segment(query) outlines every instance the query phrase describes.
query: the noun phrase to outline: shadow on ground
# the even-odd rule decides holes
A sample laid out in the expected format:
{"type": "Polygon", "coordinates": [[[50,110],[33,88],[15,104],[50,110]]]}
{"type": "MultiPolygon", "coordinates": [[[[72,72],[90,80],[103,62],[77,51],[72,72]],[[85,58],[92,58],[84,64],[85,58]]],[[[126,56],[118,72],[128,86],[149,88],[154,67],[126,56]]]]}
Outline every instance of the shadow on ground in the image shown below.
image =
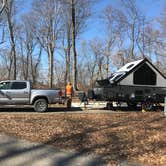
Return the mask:
{"type": "MultiPolygon", "coordinates": [[[[133,108],[129,107],[114,107],[110,110],[113,111],[120,111],[127,112],[138,111],[142,111],[142,108],[139,106],[133,108]]],[[[164,107],[160,106],[154,106],[152,110],[149,111],[163,111],[164,109],[164,107]]],[[[105,110],[109,110],[110,109],[104,108],[105,110]]]]}
{"type": "Polygon", "coordinates": [[[1,134],[0,139],[0,146],[1,150],[0,157],[0,164],[8,166],[11,165],[15,166],[16,165],[36,165],[63,166],[67,166],[72,165],[74,166],[79,165],[92,166],[101,165],[105,165],[105,162],[100,158],[96,156],[89,156],[87,155],[83,152],[75,152],[77,153],[69,152],[65,152],[47,145],[47,146],[43,144],[33,144],[26,141],[21,141],[1,134]]]}
{"type": "MultiPolygon", "coordinates": [[[[19,113],[24,112],[35,112],[33,108],[23,107],[17,107],[19,108],[11,107],[7,107],[3,108],[0,108],[0,112],[21,112],[19,113]]],[[[58,107],[51,107],[53,108],[48,108],[47,112],[46,110],[47,114],[49,112],[75,112],[84,111],[79,107],[68,108],[58,107]]]]}
{"type": "MultiPolygon", "coordinates": [[[[101,112],[105,110],[109,111],[113,111],[117,112],[121,111],[122,112],[135,112],[142,111],[142,108],[140,107],[131,108],[127,107],[114,107],[110,110],[106,108],[91,108],[85,109],[90,111],[93,110],[100,110],[101,112]]],[[[4,106],[0,108],[0,112],[35,112],[33,108],[32,107],[28,107],[20,106],[15,107],[9,106],[11,107],[4,106]]],[[[84,111],[85,108],[78,107],[74,107],[70,108],[62,107],[54,106],[56,107],[51,107],[46,111],[47,113],[56,112],[77,112],[84,111]]],[[[161,106],[157,106],[156,108],[155,106],[153,110],[150,111],[162,111],[165,109],[161,106]]]]}

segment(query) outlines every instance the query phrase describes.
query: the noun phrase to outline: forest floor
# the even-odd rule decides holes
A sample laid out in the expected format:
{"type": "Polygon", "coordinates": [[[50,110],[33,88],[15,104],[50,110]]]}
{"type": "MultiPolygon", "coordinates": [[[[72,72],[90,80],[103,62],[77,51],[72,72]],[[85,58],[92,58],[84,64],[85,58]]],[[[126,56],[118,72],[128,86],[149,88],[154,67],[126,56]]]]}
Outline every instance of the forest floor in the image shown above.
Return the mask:
{"type": "Polygon", "coordinates": [[[24,111],[5,111],[0,112],[0,133],[10,135],[18,138],[40,143],[49,144],[61,149],[75,151],[88,154],[96,154],[102,157],[109,165],[117,165],[126,161],[139,163],[141,165],[145,165],[149,166],[156,165],[164,166],[166,162],[166,118],[162,111],[156,112],[117,112],[99,111],[95,113],[86,113],[89,111],[69,112],[53,112],[39,113],[24,111]]]}

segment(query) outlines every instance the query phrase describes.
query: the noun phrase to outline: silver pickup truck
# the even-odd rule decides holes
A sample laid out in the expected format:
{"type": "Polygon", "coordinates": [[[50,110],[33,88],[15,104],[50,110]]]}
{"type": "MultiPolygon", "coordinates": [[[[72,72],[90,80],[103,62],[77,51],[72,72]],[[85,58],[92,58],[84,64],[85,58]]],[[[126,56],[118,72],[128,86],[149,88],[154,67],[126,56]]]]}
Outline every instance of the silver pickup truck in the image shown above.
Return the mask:
{"type": "Polygon", "coordinates": [[[49,90],[41,89],[42,90],[36,89],[31,89],[31,85],[30,81],[29,81],[9,80],[7,81],[1,81],[0,84],[0,105],[32,105],[34,106],[34,110],[38,112],[43,112],[47,110],[49,104],[61,103],[62,101],[60,90],[48,89],[49,90]]]}

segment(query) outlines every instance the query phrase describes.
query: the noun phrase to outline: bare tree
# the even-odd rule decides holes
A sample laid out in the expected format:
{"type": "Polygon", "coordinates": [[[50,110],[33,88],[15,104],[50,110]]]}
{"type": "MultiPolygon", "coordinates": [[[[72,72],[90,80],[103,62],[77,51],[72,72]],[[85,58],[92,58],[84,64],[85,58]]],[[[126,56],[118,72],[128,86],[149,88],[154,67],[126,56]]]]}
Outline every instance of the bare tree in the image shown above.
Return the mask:
{"type": "Polygon", "coordinates": [[[97,56],[95,51],[94,53],[94,45],[96,45],[95,40],[92,40],[88,42],[84,41],[82,44],[82,48],[80,52],[81,52],[82,56],[85,59],[81,59],[80,62],[81,63],[85,62],[84,63],[84,67],[83,65],[84,69],[81,71],[85,73],[85,77],[84,80],[86,79],[89,84],[90,88],[93,88],[94,86],[94,84],[98,76],[98,53],[97,56]]]}
{"type": "Polygon", "coordinates": [[[62,3],[62,20],[63,24],[62,29],[62,36],[61,34],[62,39],[61,42],[62,40],[62,45],[60,46],[62,51],[63,51],[62,55],[65,60],[65,70],[64,81],[64,85],[68,84],[67,83],[67,81],[71,82],[71,49],[72,45],[71,40],[71,23],[72,25],[71,19],[71,15],[70,4],[69,0],[63,0],[62,3]]]}
{"type": "Polygon", "coordinates": [[[83,0],[85,1],[79,0],[69,0],[70,7],[71,25],[71,31],[72,35],[71,36],[72,40],[72,44],[73,60],[73,85],[75,90],[77,90],[78,89],[77,84],[77,73],[78,75],[77,66],[77,60],[76,43],[76,38],[85,28],[87,19],[89,18],[90,14],[90,9],[92,1],[93,0],[83,0]]]}
{"type": "Polygon", "coordinates": [[[0,5],[0,16],[1,14],[4,10],[7,3],[7,0],[2,0],[0,3],[1,7],[0,5]]]}
{"type": "Polygon", "coordinates": [[[39,71],[38,70],[41,60],[42,49],[40,45],[38,44],[32,29],[29,17],[28,15],[23,15],[21,20],[22,20],[21,24],[19,28],[19,32],[17,35],[17,42],[19,51],[21,68],[21,74],[20,76],[24,78],[22,79],[28,80],[32,80],[33,84],[36,84],[38,76],[39,71]]]}
{"type": "Polygon", "coordinates": [[[140,30],[140,16],[141,18],[140,12],[136,4],[135,0],[120,0],[123,2],[125,14],[127,19],[126,22],[126,24],[128,28],[128,36],[130,40],[131,44],[130,51],[130,59],[136,59],[135,51],[137,43],[140,33],[139,34],[140,30]]]}
{"type": "Polygon", "coordinates": [[[159,19],[157,20],[159,24],[161,29],[159,30],[161,31],[157,30],[156,29],[155,36],[157,31],[158,32],[158,36],[156,42],[158,46],[158,50],[156,50],[157,54],[161,56],[166,57],[166,43],[165,39],[166,35],[166,3],[163,7],[163,10],[161,14],[159,19]]]}
{"type": "Polygon", "coordinates": [[[13,13],[15,9],[15,0],[8,0],[4,10],[5,10],[5,14],[7,19],[8,26],[10,39],[11,49],[10,56],[11,54],[12,60],[10,65],[9,76],[10,79],[11,75],[11,68],[13,64],[13,74],[12,78],[15,79],[16,79],[16,52],[15,37],[14,30],[15,26],[13,18],[14,13],[13,13]]]}
{"type": "Polygon", "coordinates": [[[38,53],[35,54],[37,55],[30,56],[30,65],[31,73],[30,71],[31,75],[32,81],[35,86],[37,84],[37,80],[39,77],[39,69],[41,61],[42,49],[40,46],[38,49],[38,53]]]}
{"type": "Polygon", "coordinates": [[[33,31],[37,39],[40,44],[44,49],[46,52],[48,56],[49,62],[49,87],[51,88],[53,85],[53,72],[54,66],[53,68],[54,55],[56,47],[56,41],[57,41],[59,37],[59,33],[61,28],[61,5],[59,0],[47,0],[45,1],[41,0],[37,0],[33,2],[33,8],[31,14],[30,12],[31,18],[31,22],[33,29],[33,31]]]}
{"type": "Polygon", "coordinates": [[[0,57],[1,55],[1,62],[2,66],[1,71],[1,78],[6,79],[10,79],[11,68],[11,64],[12,58],[10,54],[10,51],[7,49],[2,49],[1,52],[0,57]],[[3,71],[2,69],[3,67],[3,71]],[[5,76],[4,74],[5,72],[5,76]]]}
{"type": "Polygon", "coordinates": [[[59,60],[55,62],[55,69],[54,67],[56,79],[55,81],[55,84],[57,87],[64,88],[64,80],[65,68],[64,61],[59,60]]]}
{"type": "Polygon", "coordinates": [[[126,29],[125,22],[126,22],[126,18],[124,14],[119,10],[114,8],[111,6],[107,6],[102,13],[101,18],[105,25],[106,33],[106,42],[105,53],[104,53],[106,57],[106,68],[107,78],[109,74],[110,59],[111,57],[111,49],[113,50],[114,47],[118,47],[117,46],[120,41],[118,40],[123,36],[126,29]]]}
{"type": "Polygon", "coordinates": [[[76,31],[75,16],[76,16],[75,13],[75,4],[74,0],[70,0],[71,9],[72,25],[72,40],[73,56],[73,81],[74,89],[77,90],[78,90],[77,83],[77,60],[76,45],[76,31]]]}
{"type": "Polygon", "coordinates": [[[92,52],[94,55],[95,60],[97,63],[97,78],[99,78],[103,79],[104,75],[103,73],[104,65],[105,65],[104,62],[104,53],[103,55],[104,51],[103,44],[101,41],[97,40],[94,40],[90,42],[90,48],[92,52]]]}

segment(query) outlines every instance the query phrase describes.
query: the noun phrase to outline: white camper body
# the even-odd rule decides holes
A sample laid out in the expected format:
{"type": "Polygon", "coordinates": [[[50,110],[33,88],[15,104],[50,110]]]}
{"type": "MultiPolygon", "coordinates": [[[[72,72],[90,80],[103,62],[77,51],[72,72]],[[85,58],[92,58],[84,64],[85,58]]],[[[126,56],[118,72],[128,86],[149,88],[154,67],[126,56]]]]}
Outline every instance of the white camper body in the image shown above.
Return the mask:
{"type": "Polygon", "coordinates": [[[94,98],[97,100],[102,100],[112,102],[110,101],[127,102],[129,106],[130,105],[135,105],[139,102],[143,103],[148,101],[155,103],[164,102],[164,98],[166,95],[166,79],[164,75],[147,59],[146,58],[140,60],[128,63],[114,73],[109,77],[106,79],[102,80],[98,80],[97,83],[96,87],[94,89],[94,98]]]}

